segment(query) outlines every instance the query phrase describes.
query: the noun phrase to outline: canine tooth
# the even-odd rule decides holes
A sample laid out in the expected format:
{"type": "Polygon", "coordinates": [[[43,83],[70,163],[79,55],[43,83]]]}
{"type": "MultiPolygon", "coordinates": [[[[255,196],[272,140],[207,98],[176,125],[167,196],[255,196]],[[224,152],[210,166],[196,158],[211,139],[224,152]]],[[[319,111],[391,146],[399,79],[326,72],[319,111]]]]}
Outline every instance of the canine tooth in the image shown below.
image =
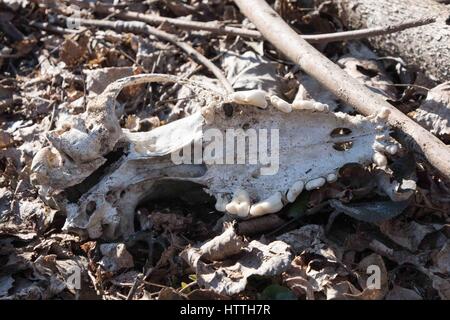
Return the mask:
{"type": "Polygon", "coordinates": [[[382,119],[387,119],[389,116],[391,112],[388,108],[384,107],[379,111],[379,112],[377,116],[382,119]]]}
{"type": "Polygon", "coordinates": [[[230,97],[232,101],[239,104],[243,104],[256,106],[262,108],[266,108],[267,106],[266,96],[266,92],[262,90],[250,90],[246,91],[238,91],[231,94],[230,97]]]}
{"type": "Polygon", "coordinates": [[[226,211],[226,206],[229,202],[229,200],[227,196],[222,194],[219,194],[216,201],[215,208],[217,211],[224,212],[226,211]]]}
{"type": "Polygon", "coordinates": [[[279,110],[286,113],[290,113],[292,110],[292,105],[282,99],[274,95],[270,97],[270,100],[273,106],[274,106],[279,110]]]}
{"type": "Polygon", "coordinates": [[[307,182],[305,186],[306,190],[308,190],[308,191],[322,187],[326,182],[326,179],[322,177],[320,177],[315,179],[314,179],[307,182]]]}
{"type": "Polygon", "coordinates": [[[397,145],[393,144],[395,145],[390,145],[385,148],[385,149],[389,154],[393,155],[397,153],[398,151],[398,145],[397,145]]]}
{"type": "Polygon", "coordinates": [[[292,103],[292,107],[293,109],[302,110],[315,110],[315,103],[314,101],[304,100],[296,100],[292,103]]]}
{"type": "Polygon", "coordinates": [[[288,201],[293,203],[298,196],[303,190],[304,186],[304,182],[300,180],[300,181],[295,182],[288,191],[286,196],[288,201]]]}
{"type": "Polygon", "coordinates": [[[245,217],[248,215],[250,208],[250,198],[248,192],[244,190],[240,189],[239,189],[235,191],[233,196],[232,201],[225,206],[226,211],[231,214],[235,214],[239,216],[240,217],[245,217]]]}
{"type": "Polygon", "coordinates": [[[375,152],[373,156],[373,162],[379,167],[385,167],[387,164],[387,157],[382,154],[378,152],[375,152]]]}
{"type": "Polygon", "coordinates": [[[331,183],[337,181],[337,175],[333,173],[331,173],[327,175],[326,179],[328,183],[331,183]]]}
{"type": "Polygon", "coordinates": [[[329,112],[329,107],[328,105],[317,102],[314,104],[314,108],[316,111],[323,112],[329,112]]]}
{"type": "Polygon", "coordinates": [[[282,209],[283,208],[282,197],[281,193],[280,192],[276,192],[275,194],[264,200],[251,206],[250,211],[250,215],[253,216],[259,216],[271,213],[275,213],[282,209]]]}

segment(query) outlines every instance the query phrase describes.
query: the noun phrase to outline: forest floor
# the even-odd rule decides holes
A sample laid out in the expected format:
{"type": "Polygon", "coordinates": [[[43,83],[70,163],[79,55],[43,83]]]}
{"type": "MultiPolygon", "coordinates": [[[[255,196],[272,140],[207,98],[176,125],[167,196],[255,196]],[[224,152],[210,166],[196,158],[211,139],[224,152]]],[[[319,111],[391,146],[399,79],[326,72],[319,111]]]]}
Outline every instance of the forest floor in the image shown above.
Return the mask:
{"type": "MultiPolygon", "coordinates": [[[[52,1],[8,0],[0,3],[0,299],[361,299],[450,299],[450,245],[450,187],[431,168],[412,153],[406,152],[389,160],[396,179],[414,181],[414,191],[399,203],[391,200],[380,188],[373,167],[350,164],[341,169],[337,181],[304,193],[278,213],[254,225],[245,220],[224,225],[224,232],[249,247],[223,261],[201,261],[202,265],[190,263],[180,254],[209,241],[222,233],[217,221],[231,220],[215,209],[213,198],[206,197],[204,201],[191,201],[202,189],[193,188],[180,195],[140,202],[136,210],[135,233],[128,237],[107,240],[102,237],[94,238],[67,228],[66,215],[61,197],[76,202],[87,188],[69,188],[54,198],[40,196],[32,178],[32,160],[37,152],[51,143],[46,136],[68,116],[79,115],[86,111],[86,101],[98,95],[112,82],[123,77],[147,73],[169,74],[219,86],[222,81],[194,55],[190,55],[174,42],[137,30],[131,32],[99,23],[125,19],[120,13],[95,10],[82,1],[52,1]],[[274,257],[268,247],[274,243],[289,244],[289,253],[274,257]],[[260,269],[266,259],[284,265],[272,273],[260,269]],[[94,19],[97,23],[85,24],[63,17],[94,19]],[[244,272],[240,267],[250,259],[255,259],[244,272]],[[373,222],[367,222],[367,216],[380,216],[373,222]],[[369,285],[373,278],[378,288],[369,285]]],[[[292,101],[301,86],[314,99],[328,104],[332,110],[355,114],[354,110],[340,102],[284,57],[269,43],[258,37],[241,36],[217,30],[193,30],[181,24],[187,21],[210,22],[210,26],[225,26],[257,32],[232,1],[140,1],[122,0],[114,3],[118,12],[151,14],[174,19],[182,23],[177,26],[167,21],[154,21],[152,25],[191,47],[221,70],[235,89],[249,89],[268,85],[287,101],[292,101]]],[[[399,58],[386,56],[371,49],[365,39],[315,44],[316,48],[368,87],[380,94],[403,112],[412,115],[425,99],[431,86],[421,79],[421,75],[399,58]]],[[[176,84],[152,84],[129,87],[120,93],[117,104],[121,107],[120,125],[131,132],[145,132],[182,118],[192,113],[195,108],[191,94],[176,84]]],[[[276,1],[277,12],[296,30],[303,34],[321,34],[345,30],[339,19],[324,7],[317,8],[301,7],[301,1],[276,1]]],[[[98,7],[111,8],[110,1],[96,1],[98,7]]]]}

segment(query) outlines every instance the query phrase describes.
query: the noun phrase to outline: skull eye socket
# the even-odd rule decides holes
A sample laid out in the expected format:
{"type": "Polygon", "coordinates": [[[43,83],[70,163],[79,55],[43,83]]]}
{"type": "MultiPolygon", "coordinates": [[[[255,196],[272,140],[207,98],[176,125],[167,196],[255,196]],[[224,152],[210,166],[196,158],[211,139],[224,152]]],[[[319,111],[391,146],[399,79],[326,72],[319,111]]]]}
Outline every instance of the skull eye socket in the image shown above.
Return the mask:
{"type": "Polygon", "coordinates": [[[351,129],[350,129],[343,127],[338,127],[340,128],[336,128],[331,131],[330,136],[334,138],[337,137],[341,137],[346,136],[352,133],[351,129]]]}

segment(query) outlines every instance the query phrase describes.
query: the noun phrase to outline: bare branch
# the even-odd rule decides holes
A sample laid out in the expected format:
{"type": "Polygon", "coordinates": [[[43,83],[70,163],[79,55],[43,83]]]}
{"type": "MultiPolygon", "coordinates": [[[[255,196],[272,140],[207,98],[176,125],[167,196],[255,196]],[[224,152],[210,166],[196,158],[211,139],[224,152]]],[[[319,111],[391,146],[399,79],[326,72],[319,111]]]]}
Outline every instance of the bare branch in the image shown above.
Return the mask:
{"type": "Polygon", "coordinates": [[[263,0],[234,0],[243,14],[251,20],[266,39],[291,60],[296,63],[307,73],[313,77],[344,102],[349,104],[362,114],[368,115],[373,114],[383,108],[390,110],[389,124],[403,132],[407,141],[414,143],[413,147],[423,155],[445,178],[450,179],[450,148],[436,137],[384,100],[384,98],[368,89],[323,55],[303,39],[263,0]]]}

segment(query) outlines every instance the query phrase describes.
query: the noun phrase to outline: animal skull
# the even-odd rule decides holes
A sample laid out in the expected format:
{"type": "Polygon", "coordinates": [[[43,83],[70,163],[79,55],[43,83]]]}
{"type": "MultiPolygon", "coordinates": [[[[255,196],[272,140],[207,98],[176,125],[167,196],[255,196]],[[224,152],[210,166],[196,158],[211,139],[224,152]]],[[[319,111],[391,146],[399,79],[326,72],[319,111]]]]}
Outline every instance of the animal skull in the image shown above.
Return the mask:
{"type": "Polygon", "coordinates": [[[349,163],[371,164],[384,168],[387,164],[387,156],[398,151],[398,145],[390,136],[386,122],[389,112],[383,109],[376,115],[367,117],[329,112],[328,106],[317,102],[300,100],[291,104],[261,90],[240,91],[230,95],[214,91],[198,83],[163,74],[144,74],[121,79],[110,84],[103,93],[89,102],[85,113],[49,133],[48,137],[52,145],[38,152],[32,162],[32,179],[39,188],[42,196],[49,197],[59,193],[68,187],[80,184],[106,162],[106,155],[121,146],[125,151],[121,158],[107,168],[99,182],[82,195],[77,202],[63,204],[67,214],[65,229],[74,229],[93,238],[103,237],[110,239],[131,235],[134,231],[133,223],[136,206],[142,201],[177,188],[181,180],[198,184],[217,200],[216,209],[243,218],[247,218],[277,212],[286,204],[294,201],[303,189],[311,190],[335,181],[341,167],[349,163]],[[205,102],[201,111],[147,132],[130,132],[121,128],[115,112],[115,99],[123,87],[148,82],[177,82],[191,87],[205,102]],[[238,145],[248,140],[249,150],[241,152],[234,148],[235,138],[238,145]],[[234,107],[232,116],[226,114],[222,106],[231,103],[234,107]],[[189,163],[191,153],[202,155],[189,163]],[[270,145],[265,137],[271,132],[270,145]],[[256,147],[252,150],[251,141],[256,142],[256,147]],[[233,150],[226,148],[232,144],[233,150]]]}

